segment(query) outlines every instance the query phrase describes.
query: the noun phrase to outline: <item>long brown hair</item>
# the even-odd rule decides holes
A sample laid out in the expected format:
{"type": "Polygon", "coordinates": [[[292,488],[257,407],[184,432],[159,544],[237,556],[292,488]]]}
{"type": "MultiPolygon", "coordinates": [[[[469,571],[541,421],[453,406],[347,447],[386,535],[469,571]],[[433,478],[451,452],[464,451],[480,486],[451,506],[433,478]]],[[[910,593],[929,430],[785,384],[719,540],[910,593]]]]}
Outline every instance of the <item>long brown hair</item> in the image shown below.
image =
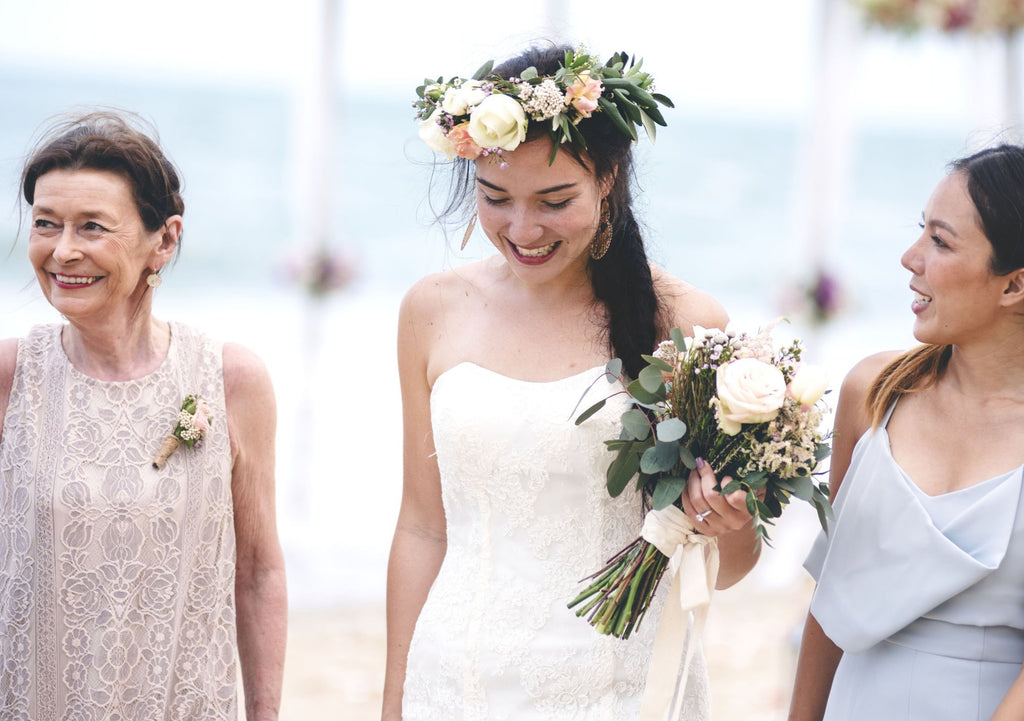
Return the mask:
{"type": "Polygon", "coordinates": [[[886,366],[874,380],[868,392],[866,402],[871,418],[872,428],[879,426],[889,406],[902,395],[925,389],[935,384],[947,366],[952,350],[951,345],[941,345],[923,344],[900,355],[886,366]]]}

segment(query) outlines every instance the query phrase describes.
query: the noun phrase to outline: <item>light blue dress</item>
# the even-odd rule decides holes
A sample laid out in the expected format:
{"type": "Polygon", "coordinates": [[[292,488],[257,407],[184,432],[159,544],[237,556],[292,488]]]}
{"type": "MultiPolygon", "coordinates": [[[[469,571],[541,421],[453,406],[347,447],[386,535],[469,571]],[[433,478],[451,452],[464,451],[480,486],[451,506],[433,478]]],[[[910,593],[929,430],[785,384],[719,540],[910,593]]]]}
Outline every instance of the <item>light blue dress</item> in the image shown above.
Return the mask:
{"type": "Polygon", "coordinates": [[[1024,512],[1021,467],[968,488],[938,496],[927,496],[907,477],[891,455],[886,427],[893,405],[876,431],[869,431],[858,441],[835,504],[836,516],[827,538],[822,534],[815,543],[804,565],[818,583],[810,609],[826,634],[844,651],[832,685],[825,721],[961,721],[988,720],[1020,672],[1024,656],[1024,512]]]}

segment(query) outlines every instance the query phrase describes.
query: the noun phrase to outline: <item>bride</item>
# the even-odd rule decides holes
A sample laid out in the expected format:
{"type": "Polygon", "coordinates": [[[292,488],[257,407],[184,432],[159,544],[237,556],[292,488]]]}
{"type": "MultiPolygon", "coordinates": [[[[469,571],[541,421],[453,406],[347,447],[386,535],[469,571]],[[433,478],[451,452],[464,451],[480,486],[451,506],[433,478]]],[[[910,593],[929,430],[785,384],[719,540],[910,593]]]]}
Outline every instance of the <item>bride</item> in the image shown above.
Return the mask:
{"type": "MultiPolygon", "coordinates": [[[[412,721],[447,719],[634,719],[638,716],[657,618],[649,619],[626,641],[600,635],[565,606],[578,590],[578,580],[636,537],[643,515],[642,498],[627,492],[613,500],[604,488],[609,457],[602,440],[615,435],[624,403],[610,403],[588,423],[575,427],[572,412],[612,356],[620,357],[633,377],[670,328],[725,327],[727,314],[715,299],[649,264],[631,205],[633,125],[626,114],[617,118],[598,97],[623,100],[601,84],[603,65],[581,51],[555,47],[528,51],[498,67],[481,81],[466,80],[424,88],[422,138],[455,161],[451,209],[474,205],[479,224],[498,252],[487,259],[421,279],[408,293],[401,308],[398,346],[404,421],[404,489],[388,570],[388,653],[382,719],[412,721]],[[534,76],[539,79],[526,88],[507,79],[534,76]]],[[[756,563],[754,536],[742,494],[719,496],[712,471],[703,463],[689,481],[684,509],[704,534],[718,537],[722,559],[717,588],[729,587],[756,563]]],[[[683,719],[709,718],[707,674],[699,652],[686,681],[683,719]]],[[[590,391],[595,400],[609,392],[603,380],[590,391]]],[[[651,79],[640,73],[632,81],[642,92],[651,79]]]]}

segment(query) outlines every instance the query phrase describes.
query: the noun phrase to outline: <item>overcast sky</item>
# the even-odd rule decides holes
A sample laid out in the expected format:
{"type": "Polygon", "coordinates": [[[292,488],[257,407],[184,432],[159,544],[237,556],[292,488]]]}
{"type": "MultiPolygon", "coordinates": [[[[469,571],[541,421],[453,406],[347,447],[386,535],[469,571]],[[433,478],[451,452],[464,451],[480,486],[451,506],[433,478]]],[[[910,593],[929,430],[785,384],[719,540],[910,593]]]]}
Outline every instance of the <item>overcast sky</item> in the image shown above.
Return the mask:
{"type": "MultiPolygon", "coordinates": [[[[471,8],[408,0],[341,0],[338,63],[344,88],[354,92],[407,92],[426,76],[469,74],[486,58],[505,56],[532,39],[554,35],[581,41],[603,55],[622,49],[642,55],[662,90],[686,108],[798,115],[809,105],[820,41],[820,0],[732,0],[653,0],[628,7],[619,0],[521,0],[514,3],[481,3],[471,8]]],[[[318,21],[324,0],[259,1],[245,0],[180,0],[156,3],[139,0],[0,0],[0,68],[31,66],[73,71],[204,82],[236,82],[298,86],[308,81],[317,58],[318,21]]],[[[845,96],[854,115],[908,122],[974,125],[995,111],[998,84],[991,69],[999,64],[994,44],[932,36],[907,38],[874,31],[855,34],[842,65],[827,84],[828,92],[845,96]]]]}

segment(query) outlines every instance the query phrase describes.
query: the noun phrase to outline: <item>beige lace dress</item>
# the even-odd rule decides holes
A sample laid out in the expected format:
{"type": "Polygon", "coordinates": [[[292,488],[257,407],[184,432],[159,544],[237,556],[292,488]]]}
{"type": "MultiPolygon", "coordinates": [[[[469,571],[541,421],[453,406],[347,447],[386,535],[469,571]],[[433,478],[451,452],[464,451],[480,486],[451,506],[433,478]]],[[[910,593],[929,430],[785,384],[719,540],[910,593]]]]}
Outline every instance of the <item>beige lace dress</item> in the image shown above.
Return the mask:
{"type": "Polygon", "coordinates": [[[12,392],[0,443],[0,719],[30,721],[126,721],[235,719],[237,706],[234,589],[235,546],[232,514],[230,448],[225,419],[221,347],[185,325],[172,324],[168,356],[156,371],[138,380],[106,383],[86,376],[72,367],[61,347],[62,325],[37,326],[20,342],[12,392]],[[187,393],[202,393],[214,409],[213,426],[199,449],[179,449],[158,472],[150,460],[174,422],[182,400],[187,393]]]}

